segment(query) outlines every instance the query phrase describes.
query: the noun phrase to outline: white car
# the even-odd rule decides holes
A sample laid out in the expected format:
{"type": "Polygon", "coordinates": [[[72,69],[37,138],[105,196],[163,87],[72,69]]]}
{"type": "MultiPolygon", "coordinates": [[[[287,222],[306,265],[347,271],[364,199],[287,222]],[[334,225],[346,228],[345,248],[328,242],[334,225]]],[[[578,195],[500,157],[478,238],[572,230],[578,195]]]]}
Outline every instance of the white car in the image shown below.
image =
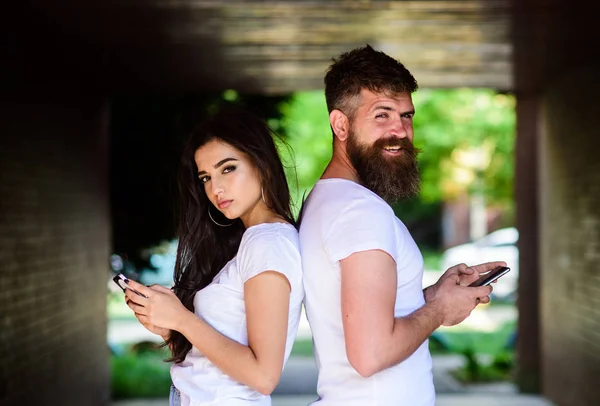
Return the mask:
{"type": "Polygon", "coordinates": [[[454,265],[461,263],[465,263],[471,265],[494,261],[504,261],[511,270],[510,272],[499,279],[493,286],[494,287],[493,296],[503,299],[514,299],[517,288],[519,269],[519,254],[516,244],[518,240],[518,230],[512,227],[497,230],[471,243],[464,244],[453,247],[445,251],[442,256],[441,263],[442,272],[454,265]]]}

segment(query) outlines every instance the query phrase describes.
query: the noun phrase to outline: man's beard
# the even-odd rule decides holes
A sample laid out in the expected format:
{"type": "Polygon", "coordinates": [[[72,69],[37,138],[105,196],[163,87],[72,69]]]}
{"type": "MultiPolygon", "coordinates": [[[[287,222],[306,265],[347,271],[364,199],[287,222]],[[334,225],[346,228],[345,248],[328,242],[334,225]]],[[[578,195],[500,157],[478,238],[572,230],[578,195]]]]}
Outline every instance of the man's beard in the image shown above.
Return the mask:
{"type": "Polygon", "coordinates": [[[360,179],[361,184],[375,193],[390,204],[394,203],[401,199],[412,197],[418,194],[420,190],[420,180],[417,162],[417,156],[420,151],[414,147],[408,138],[391,137],[377,140],[372,146],[360,145],[357,140],[356,134],[353,130],[348,138],[347,149],[348,156],[360,179]],[[397,156],[385,156],[384,145],[397,145],[401,147],[401,154],[397,156]]]}

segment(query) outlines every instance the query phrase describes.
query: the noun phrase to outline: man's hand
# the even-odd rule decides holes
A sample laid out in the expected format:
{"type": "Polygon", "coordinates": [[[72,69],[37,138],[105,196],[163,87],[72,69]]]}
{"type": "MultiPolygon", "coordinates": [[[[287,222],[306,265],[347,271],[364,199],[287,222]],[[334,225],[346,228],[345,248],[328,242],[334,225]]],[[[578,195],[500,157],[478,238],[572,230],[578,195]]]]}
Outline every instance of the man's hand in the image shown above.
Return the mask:
{"type": "Polygon", "coordinates": [[[435,308],[442,316],[442,325],[447,326],[452,326],[458,324],[468,317],[473,309],[480,303],[485,303],[489,302],[489,295],[492,291],[492,286],[474,287],[462,286],[460,276],[455,271],[441,278],[428,293],[429,298],[428,304],[435,308]]]}
{"type": "MultiPolygon", "coordinates": [[[[442,282],[444,280],[452,275],[458,275],[459,284],[462,286],[467,286],[474,282],[482,275],[499,266],[506,266],[505,262],[500,261],[494,262],[485,263],[473,266],[470,267],[463,263],[453,266],[446,271],[434,285],[427,287],[424,291],[424,297],[426,302],[429,302],[442,282]]],[[[479,303],[484,304],[490,301],[489,295],[480,298],[479,303]]]]}

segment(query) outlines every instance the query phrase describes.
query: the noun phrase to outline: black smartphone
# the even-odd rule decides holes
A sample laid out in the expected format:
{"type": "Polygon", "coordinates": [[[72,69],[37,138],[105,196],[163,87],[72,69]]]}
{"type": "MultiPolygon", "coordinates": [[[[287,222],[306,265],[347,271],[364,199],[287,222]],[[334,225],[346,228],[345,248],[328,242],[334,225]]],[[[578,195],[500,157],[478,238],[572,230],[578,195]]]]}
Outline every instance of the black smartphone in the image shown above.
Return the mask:
{"type": "Polygon", "coordinates": [[[130,280],[124,275],[120,273],[113,277],[113,281],[125,292],[127,288],[131,290],[135,293],[141,296],[146,298],[146,296],[133,288],[128,286],[127,282],[130,280]]]}
{"type": "Polygon", "coordinates": [[[500,266],[495,268],[487,273],[483,275],[477,280],[469,285],[471,287],[487,286],[501,277],[510,271],[509,267],[500,266]]]}

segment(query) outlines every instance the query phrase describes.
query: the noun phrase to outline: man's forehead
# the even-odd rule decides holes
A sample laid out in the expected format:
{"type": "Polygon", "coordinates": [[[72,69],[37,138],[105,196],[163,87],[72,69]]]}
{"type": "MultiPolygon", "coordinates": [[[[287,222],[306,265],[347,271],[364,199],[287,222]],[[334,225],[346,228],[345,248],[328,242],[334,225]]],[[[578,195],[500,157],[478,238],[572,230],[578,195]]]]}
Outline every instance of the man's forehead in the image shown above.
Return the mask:
{"type": "Polygon", "coordinates": [[[360,95],[360,99],[359,106],[364,107],[368,109],[379,103],[390,103],[397,104],[408,105],[412,106],[412,98],[410,92],[400,92],[400,93],[388,91],[373,92],[373,91],[366,89],[362,89],[360,95]]]}

